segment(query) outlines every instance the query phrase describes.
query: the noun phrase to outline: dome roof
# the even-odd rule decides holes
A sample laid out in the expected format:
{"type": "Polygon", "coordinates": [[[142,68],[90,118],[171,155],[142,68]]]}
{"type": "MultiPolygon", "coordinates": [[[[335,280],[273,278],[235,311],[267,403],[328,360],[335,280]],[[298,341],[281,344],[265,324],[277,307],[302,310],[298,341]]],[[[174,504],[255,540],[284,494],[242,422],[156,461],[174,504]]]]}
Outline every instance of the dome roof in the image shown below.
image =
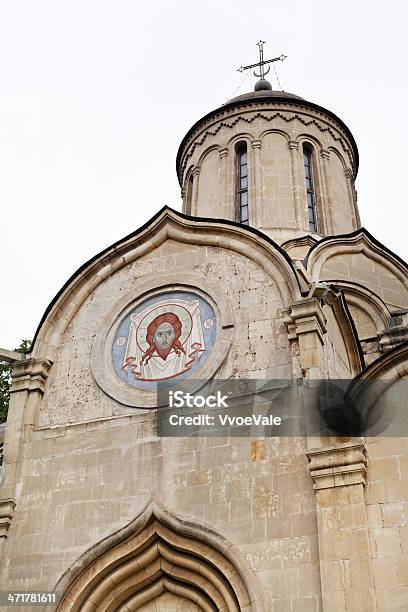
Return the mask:
{"type": "Polygon", "coordinates": [[[248,92],[233,98],[227,101],[226,104],[238,102],[243,101],[256,101],[257,99],[268,98],[277,98],[281,99],[285,98],[304,101],[305,99],[297,95],[288,92],[273,90],[263,89],[261,90],[248,92]]]}

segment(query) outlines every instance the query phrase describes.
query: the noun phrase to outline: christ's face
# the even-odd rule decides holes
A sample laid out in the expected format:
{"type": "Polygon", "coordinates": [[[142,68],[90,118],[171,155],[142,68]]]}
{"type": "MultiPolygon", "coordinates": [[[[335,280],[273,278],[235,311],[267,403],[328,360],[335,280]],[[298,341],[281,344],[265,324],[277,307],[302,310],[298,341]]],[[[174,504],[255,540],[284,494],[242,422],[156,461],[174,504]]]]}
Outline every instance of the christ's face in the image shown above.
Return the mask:
{"type": "Polygon", "coordinates": [[[165,360],[170,351],[175,337],[175,331],[172,324],[168,322],[162,322],[157,328],[154,334],[153,339],[156,349],[159,355],[165,360]]]}

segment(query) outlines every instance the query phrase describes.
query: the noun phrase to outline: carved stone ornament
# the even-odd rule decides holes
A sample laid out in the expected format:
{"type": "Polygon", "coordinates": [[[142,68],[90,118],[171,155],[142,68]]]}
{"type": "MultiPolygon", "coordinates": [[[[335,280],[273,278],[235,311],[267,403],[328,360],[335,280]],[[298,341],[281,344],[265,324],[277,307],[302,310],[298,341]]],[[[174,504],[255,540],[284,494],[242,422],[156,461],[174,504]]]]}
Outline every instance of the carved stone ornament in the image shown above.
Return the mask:
{"type": "Polygon", "coordinates": [[[313,481],[315,490],[359,484],[366,484],[367,456],[365,445],[361,442],[337,446],[312,449],[306,452],[309,462],[309,467],[313,481]]]}
{"type": "Polygon", "coordinates": [[[0,538],[4,538],[7,537],[7,533],[11,523],[14,513],[16,502],[12,499],[4,499],[0,501],[0,538]]]}

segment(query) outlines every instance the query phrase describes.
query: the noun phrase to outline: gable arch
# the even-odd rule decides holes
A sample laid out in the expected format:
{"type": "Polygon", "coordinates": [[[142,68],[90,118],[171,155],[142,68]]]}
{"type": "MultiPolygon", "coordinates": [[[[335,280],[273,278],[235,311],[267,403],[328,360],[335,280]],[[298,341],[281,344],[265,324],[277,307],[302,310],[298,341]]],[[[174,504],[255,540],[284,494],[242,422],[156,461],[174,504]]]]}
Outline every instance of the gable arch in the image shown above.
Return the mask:
{"type": "Polygon", "coordinates": [[[304,263],[314,282],[336,278],[339,281],[353,281],[365,286],[383,300],[387,306],[399,308],[408,306],[408,267],[405,262],[377,240],[363,227],[351,233],[324,238],[311,247],[304,263]]]}
{"type": "Polygon", "coordinates": [[[195,219],[165,207],[149,222],[137,231],[111,246],[82,266],[66,283],[51,303],[44,314],[35,335],[32,356],[38,359],[48,359],[54,361],[63,335],[78,310],[93,290],[113,274],[154,249],[169,239],[189,244],[206,245],[231,250],[251,259],[263,268],[267,274],[274,277],[282,302],[287,303],[301,298],[299,280],[290,257],[273,241],[259,231],[231,221],[221,221],[196,217],[195,219]]]}
{"type": "Polygon", "coordinates": [[[63,595],[56,611],[61,612],[89,611],[97,609],[101,612],[115,612],[121,610],[137,610],[153,601],[162,593],[168,591],[196,604],[203,610],[233,612],[245,611],[264,612],[265,605],[255,574],[239,550],[210,528],[180,519],[154,499],[135,519],[88,550],[71,566],[58,582],[54,589],[63,595]]]}

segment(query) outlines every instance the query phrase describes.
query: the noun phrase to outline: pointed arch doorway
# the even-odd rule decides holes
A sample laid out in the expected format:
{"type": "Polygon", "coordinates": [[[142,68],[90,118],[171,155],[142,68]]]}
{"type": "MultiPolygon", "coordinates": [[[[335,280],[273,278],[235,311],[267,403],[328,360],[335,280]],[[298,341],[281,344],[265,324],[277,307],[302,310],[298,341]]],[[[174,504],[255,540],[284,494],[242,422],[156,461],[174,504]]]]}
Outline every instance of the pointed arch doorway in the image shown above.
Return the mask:
{"type": "Polygon", "coordinates": [[[225,612],[260,612],[265,610],[255,574],[237,548],[211,529],[192,522],[181,520],[156,501],[152,501],[140,515],[123,528],[104,539],[81,556],[62,577],[55,587],[56,591],[63,594],[57,610],[63,612],[132,612],[138,610],[192,612],[200,611],[213,612],[221,610],[225,612]]]}

